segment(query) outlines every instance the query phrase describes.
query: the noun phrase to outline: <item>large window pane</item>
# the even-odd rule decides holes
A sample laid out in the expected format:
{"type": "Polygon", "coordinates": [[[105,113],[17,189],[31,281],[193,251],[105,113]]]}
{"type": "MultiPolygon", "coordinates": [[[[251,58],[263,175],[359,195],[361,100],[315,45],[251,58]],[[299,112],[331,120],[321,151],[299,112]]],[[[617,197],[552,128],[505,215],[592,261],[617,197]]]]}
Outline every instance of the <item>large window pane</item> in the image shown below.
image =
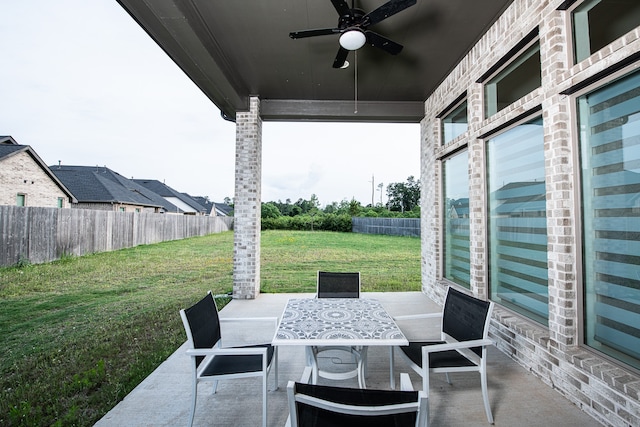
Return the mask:
{"type": "Polygon", "coordinates": [[[545,175],[544,164],[542,119],[540,118],[516,127],[487,141],[487,168],[489,203],[489,263],[491,298],[501,304],[543,324],[548,323],[548,288],[545,175]]]}
{"type": "Polygon", "coordinates": [[[583,261],[585,296],[585,344],[640,369],[640,73],[635,73],[578,99],[581,153],[583,213],[583,261]]]}
{"type": "Polygon", "coordinates": [[[587,0],[574,10],[572,14],[574,37],[575,62],[580,62],[594,53],[640,25],[640,1],[636,0],[587,0]]]}
{"type": "Polygon", "coordinates": [[[468,152],[464,151],[451,157],[443,162],[444,200],[444,253],[445,266],[444,277],[464,287],[470,288],[469,225],[469,191],[468,168],[468,152]]]}
{"type": "Polygon", "coordinates": [[[501,72],[485,84],[485,116],[489,117],[536,89],[541,86],[541,73],[540,50],[539,43],[536,42],[501,72]]]}
{"type": "Polygon", "coordinates": [[[443,145],[450,141],[451,141],[466,132],[468,128],[467,107],[467,103],[465,100],[442,119],[442,125],[443,145]]]}

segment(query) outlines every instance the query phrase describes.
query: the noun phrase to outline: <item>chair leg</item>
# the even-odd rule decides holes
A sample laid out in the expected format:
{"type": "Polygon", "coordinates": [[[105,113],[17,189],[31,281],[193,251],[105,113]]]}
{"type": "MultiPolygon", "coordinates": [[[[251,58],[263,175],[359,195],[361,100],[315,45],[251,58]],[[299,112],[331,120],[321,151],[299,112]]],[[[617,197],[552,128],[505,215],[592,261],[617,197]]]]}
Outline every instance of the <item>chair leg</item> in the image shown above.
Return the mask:
{"type": "Polygon", "coordinates": [[[272,362],[273,366],[272,367],[274,370],[274,377],[275,375],[274,382],[274,387],[272,391],[274,391],[278,390],[279,386],[278,379],[278,349],[277,346],[274,350],[274,358],[272,362]]]}
{"type": "Polygon", "coordinates": [[[214,380],[212,383],[212,394],[215,394],[217,390],[218,382],[218,380],[214,380]]]}
{"type": "Polygon", "coordinates": [[[262,425],[263,427],[267,427],[267,410],[268,388],[268,382],[267,371],[263,372],[263,398],[262,419],[262,425]]]}
{"type": "Polygon", "coordinates": [[[492,414],[489,401],[488,395],[487,380],[485,371],[481,371],[481,383],[484,403],[485,407],[485,411],[487,416],[488,421],[490,424],[494,424],[494,420],[492,414]]]}
{"type": "Polygon", "coordinates": [[[190,413],[188,426],[190,427],[194,424],[193,423],[195,412],[197,397],[197,380],[195,377],[193,383],[192,397],[193,395],[190,413]]]}
{"type": "Polygon", "coordinates": [[[451,384],[451,379],[450,381],[449,373],[447,372],[445,372],[445,377],[448,384],[451,384]]]}
{"type": "Polygon", "coordinates": [[[197,367],[195,363],[195,358],[191,358],[192,379],[193,377],[192,386],[192,401],[190,413],[188,426],[191,427],[193,423],[195,412],[197,397],[198,378],[197,371],[197,367]]]}
{"type": "Polygon", "coordinates": [[[423,379],[423,390],[426,395],[429,396],[429,386],[430,388],[429,381],[429,365],[424,360],[423,362],[422,373],[421,375],[423,379]]]}
{"type": "Polygon", "coordinates": [[[395,391],[395,387],[394,366],[394,347],[390,346],[389,350],[390,370],[390,388],[395,391]]]}

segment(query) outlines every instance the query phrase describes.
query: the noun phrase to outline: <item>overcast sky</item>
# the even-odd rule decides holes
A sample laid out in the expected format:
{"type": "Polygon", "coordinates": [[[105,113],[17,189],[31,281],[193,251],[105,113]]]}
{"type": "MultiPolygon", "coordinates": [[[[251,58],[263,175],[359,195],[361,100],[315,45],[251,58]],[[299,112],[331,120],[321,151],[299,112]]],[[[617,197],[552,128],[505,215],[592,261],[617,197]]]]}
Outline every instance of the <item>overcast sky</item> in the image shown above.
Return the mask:
{"type": "MultiPolygon", "coordinates": [[[[197,196],[208,196],[215,202],[234,195],[235,124],[222,120],[219,111],[119,5],[115,0],[0,0],[0,59],[0,135],[11,135],[19,144],[30,145],[47,164],[105,166],[128,178],[158,179],[178,191],[197,196]]],[[[263,122],[263,150],[262,201],[309,199],[315,193],[322,205],[354,198],[365,205],[371,202],[373,175],[375,203],[380,201],[379,182],[384,184],[383,199],[386,203],[386,185],[395,182],[405,182],[409,175],[419,179],[419,125],[401,124],[277,123],[263,122]]]]}

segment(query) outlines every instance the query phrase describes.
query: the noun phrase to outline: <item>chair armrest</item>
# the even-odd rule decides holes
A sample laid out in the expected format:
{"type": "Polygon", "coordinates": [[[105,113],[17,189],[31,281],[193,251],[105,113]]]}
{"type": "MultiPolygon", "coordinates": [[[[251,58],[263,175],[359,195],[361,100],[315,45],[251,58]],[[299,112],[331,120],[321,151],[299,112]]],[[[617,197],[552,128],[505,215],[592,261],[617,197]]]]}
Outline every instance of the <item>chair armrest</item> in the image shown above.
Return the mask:
{"type": "Polygon", "coordinates": [[[423,355],[429,353],[439,352],[444,351],[486,346],[495,344],[492,340],[488,339],[479,339],[481,340],[476,340],[457,342],[445,343],[430,345],[426,345],[422,347],[423,355]]]}
{"type": "Polygon", "coordinates": [[[396,316],[392,318],[396,321],[401,320],[427,319],[425,318],[439,318],[443,317],[441,312],[436,312],[438,313],[428,313],[409,315],[396,316]]]}
{"type": "Polygon", "coordinates": [[[193,357],[200,356],[230,355],[262,355],[266,356],[267,352],[267,347],[236,348],[223,348],[215,347],[217,348],[203,349],[187,349],[186,354],[193,357]]]}
{"type": "Polygon", "coordinates": [[[413,391],[413,387],[408,373],[401,373],[400,376],[400,390],[403,391],[413,391]]]}

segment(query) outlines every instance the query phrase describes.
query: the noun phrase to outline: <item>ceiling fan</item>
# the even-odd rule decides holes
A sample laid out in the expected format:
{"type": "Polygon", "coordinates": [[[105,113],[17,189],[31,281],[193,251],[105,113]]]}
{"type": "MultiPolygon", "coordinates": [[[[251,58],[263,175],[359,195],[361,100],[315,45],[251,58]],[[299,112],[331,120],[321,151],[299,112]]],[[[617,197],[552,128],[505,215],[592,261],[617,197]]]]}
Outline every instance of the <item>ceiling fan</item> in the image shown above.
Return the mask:
{"type": "Polygon", "coordinates": [[[362,9],[354,8],[353,0],[351,9],[345,0],[330,0],[339,15],[337,28],[311,29],[291,32],[289,36],[293,39],[335,34],[340,34],[340,46],[333,64],[333,68],[342,68],[345,64],[346,59],[350,50],[356,50],[360,48],[366,43],[383,50],[393,55],[397,55],[402,50],[403,46],[381,35],[369,30],[368,28],[405,9],[416,4],[417,0],[391,0],[369,13],[365,13],[362,9]]]}

